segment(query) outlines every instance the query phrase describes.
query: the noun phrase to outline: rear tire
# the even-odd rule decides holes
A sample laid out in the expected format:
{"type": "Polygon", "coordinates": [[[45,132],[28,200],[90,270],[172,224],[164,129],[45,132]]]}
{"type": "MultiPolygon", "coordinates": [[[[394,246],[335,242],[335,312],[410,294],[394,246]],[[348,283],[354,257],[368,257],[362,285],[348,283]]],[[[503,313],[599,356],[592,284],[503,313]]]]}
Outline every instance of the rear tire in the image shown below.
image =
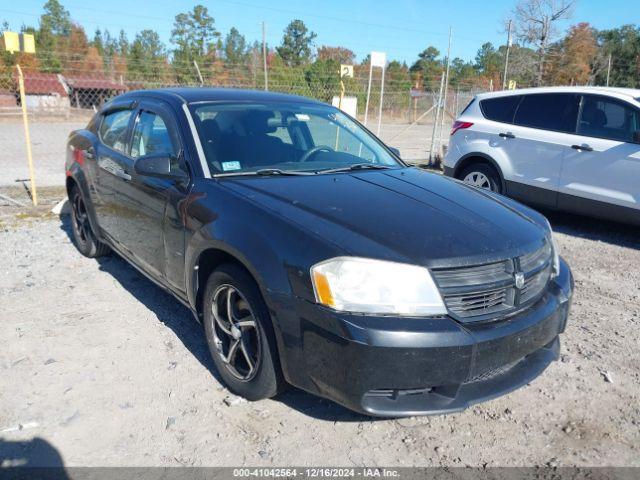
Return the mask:
{"type": "Polygon", "coordinates": [[[208,280],[203,301],[203,315],[206,337],[210,352],[217,370],[230,391],[252,401],[274,397],[284,389],[285,383],[281,371],[274,334],[268,309],[253,278],[242,268],[234,264],[228,263],[213,271],[208,280]]]}
{"type": "Polygon", "coordinates": [[[105,244],[99,241],[90,223],[85,201],[78,187],[74,186],[70,192],[69,198],[71,205],[71,215],[72,229],[74,241],[77,248],[83,255],[89,258],[95,258],[104,256],[110,253],[110,248],[105,244]]]}
{"type": "Polygon", "coordinates": [[[463,169],[463,171],[458,176],[459,179],[468,184],[476,187],[489,190],[501,194],[502,192],[502,184],[500,176],[494,167],[484,163],[474,163],[463,169]]]}

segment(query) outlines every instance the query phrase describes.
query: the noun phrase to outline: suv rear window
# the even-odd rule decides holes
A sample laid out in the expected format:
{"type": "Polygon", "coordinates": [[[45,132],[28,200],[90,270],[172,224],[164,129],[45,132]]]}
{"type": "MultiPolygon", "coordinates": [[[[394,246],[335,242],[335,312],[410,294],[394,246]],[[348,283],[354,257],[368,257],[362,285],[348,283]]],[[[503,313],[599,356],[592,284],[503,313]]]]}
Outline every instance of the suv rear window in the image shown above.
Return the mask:
{"type": "Polygon", "coordinates": [[[575,133],[580,100],[580,95],[563,93],[549,93],[547,94],[538,94],[524,95],[522,101],[517,109],[514,120],[515,124],[523,126],[569,133],[575,133]]]}
{"type": "Polygon", "coordinates": [[[471,99],[471,100],[458,115],[458,116],[462,116],[473,104],[475,102],[476,98],[475,97],[471,99]]]}
{"type": "Polygon", "coordinates": [[[582,135],[608,139],[626,142],[634,142],[634,133],[640,129],[640,112],[629,105],[614,99],[598,96],[586,95],[583,99],[580,121],[578,125],[578,133],[582,135]]]}
{"type": "Polygon", "coordinates": [[[519,95],[511,95],[507,96],[487,99],[480,101],[480,106],[483,114],[487,119],[499,122],[508,123],[513,123],[514,113],[522,97],[519,95]]]}

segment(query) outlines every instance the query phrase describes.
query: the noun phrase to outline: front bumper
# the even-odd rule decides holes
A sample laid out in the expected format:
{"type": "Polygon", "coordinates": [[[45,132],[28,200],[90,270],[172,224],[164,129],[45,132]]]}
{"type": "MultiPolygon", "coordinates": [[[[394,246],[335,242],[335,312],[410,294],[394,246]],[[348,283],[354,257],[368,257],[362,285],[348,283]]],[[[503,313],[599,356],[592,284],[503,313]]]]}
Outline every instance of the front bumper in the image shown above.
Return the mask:
{"type": "MultiPolygon", "coordinates": [[[[560,275],[554,279],[541,299],[533,306],[507,319],[492,323],[461,324],[448,317],[433,319],[397,318],[342,314],[302,301],[289,313],[296,316],[299,331],[285,337],[299,339],[281,350],[284,375],[294,385],[337,402],[355,411],[376,416],[404,416],[455,412],[514,390],[536,378],[559,354],[559,334],[564,331],[569,312],[573,287],[572,275],[566,263],[562,260],[560,275]]],[[[281,321],[279,325],[294,325],[290,322],[281,321]]]]}

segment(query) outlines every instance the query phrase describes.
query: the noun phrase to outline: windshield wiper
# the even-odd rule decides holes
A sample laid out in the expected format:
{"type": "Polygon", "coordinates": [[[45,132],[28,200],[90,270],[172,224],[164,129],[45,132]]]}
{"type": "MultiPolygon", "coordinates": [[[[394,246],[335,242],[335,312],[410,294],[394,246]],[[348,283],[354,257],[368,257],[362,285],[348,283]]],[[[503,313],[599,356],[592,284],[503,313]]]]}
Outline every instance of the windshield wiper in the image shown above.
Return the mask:
{"type": "Polygon", "coordinates": [[[359,164],[354,164],[347,167],[336,168],[332,169],[320,170],[317,173],[321,174],[332,173],[346,172],[351,171],[371,169],[380,170],[388,169],[392,168],[391,166],[375,164],[367,163],[357,163],[359,164]]]}
{"type": "Polygon", "coordinates": [[[271,176],[280,175],[284,176],[311,175],[316,175],[312,172],[299,171],[276,169],[278,168],[265,168],[254,171],[248,171],[230,172],[214,174],[213,177],[245,176],[271,176]]]}
{"type": "Polygon", "coordinates": [[[290,170],[285,170],[274,168],[267,168],[261,169],[256,171],[255,173],[262,176],[277,175],[313,175],[313,172],[298,171],[290,170]]]}
{"type": "Polygon", "coordinates": [[[276,168],[265,168],[254,171],[247,171],[227,172],[211,175],[215,178],[221,177],[244,176],[276,176],[280,175],[285,176],[302,176],[332,173],[371,169],[380,170],[394,168],[389,166],[369,163],[360,163],[345,167],[315,171],[306,171],[284,170],[276,168]]]}

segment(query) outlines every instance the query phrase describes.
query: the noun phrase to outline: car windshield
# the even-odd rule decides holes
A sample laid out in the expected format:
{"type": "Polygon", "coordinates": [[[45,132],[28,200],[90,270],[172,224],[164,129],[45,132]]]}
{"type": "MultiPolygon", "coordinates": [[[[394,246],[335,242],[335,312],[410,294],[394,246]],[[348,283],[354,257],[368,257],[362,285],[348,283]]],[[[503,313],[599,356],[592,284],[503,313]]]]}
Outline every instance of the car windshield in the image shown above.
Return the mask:
{"type": "Polygon", "coordinates": [[[338,109],[327,105],[292,103],[203,103],[191,105],[200,140],[212,175],[291,174],[308,174],[370,168],[374,169],[393,168],[402,166],[376,138],[338,109]]]}

